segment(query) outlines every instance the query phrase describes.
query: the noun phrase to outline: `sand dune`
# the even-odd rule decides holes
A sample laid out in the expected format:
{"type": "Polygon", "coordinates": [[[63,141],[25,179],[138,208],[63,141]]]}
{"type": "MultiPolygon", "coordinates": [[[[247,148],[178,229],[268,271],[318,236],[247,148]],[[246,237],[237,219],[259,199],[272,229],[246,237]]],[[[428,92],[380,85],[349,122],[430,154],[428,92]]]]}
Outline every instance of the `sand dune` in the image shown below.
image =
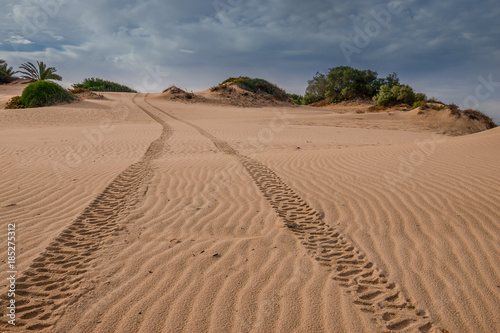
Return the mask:
{"type": "Polygon", "coordinates": [[[44,330],[48,332],[406,332],[497,332],[500,328],[500,288],[499,159],[500,133],[497,129],[461,137],[451,137],[416,128],[392,129],[379,122],[378,127],[358,126],[356,118],[308,108],[267,108],[251,109],[171,102],[158,95],[106,94],[106,100],[85,101],[70,105],[32,110],[1,111],[3,190],[0,196],[1,220],[17,221],[19,238],[18,327],[1,324],[4,330],[44,330]],[[111,127],[96,144],[83,148],[102,120],[111,127]],[[67,150],[81,147],[81,162],[68,167],[67,150]],[[67,168],[54,169],[54,161],[67,168]],[[340,120],[343,126],[330,126],[340,120]]]}

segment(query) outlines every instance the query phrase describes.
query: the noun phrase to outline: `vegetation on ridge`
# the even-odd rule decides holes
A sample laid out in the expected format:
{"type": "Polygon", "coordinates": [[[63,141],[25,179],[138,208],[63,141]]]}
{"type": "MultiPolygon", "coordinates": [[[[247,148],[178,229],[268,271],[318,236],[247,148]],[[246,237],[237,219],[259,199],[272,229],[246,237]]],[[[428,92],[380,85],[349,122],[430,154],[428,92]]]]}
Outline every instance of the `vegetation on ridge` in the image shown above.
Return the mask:
{"type": "Polygon", "coordinates": [[[98,78],[85,78],[82,83],[77,83],[72,85],[73,89],[79,88],[83,88],[91,91],[114,92],[131,92],[136,93],[136,91],[128,87],[111,81],[105,80],[98,78]]]}
{"type": "Polygon", "coordinates": [[[257,94],[265,94],[273,96],[276,99],[282,101],[289,101],[290,99],[287,93],[276,85],[269,82],[263,79],[257,78],[253,78],[245,77],[239,76],[241,77],[231,77],[222,82],[218,87],[220,89],[226,89],[228,83],[233,83],[242,89],[257,94]]]}
{"type": "Polygon", "coordinates": [[[412,88],[407,85],[401,84],[397,74],[393,73],[384,78],[378,78],[378,73],[370,70],[360,70],[347,66],[338,66],[327,71],[327,73],[321,73],[317,72],[311,80],[309,80],[305,95],[302,99],[302,104],[311,104],[325,99],[331,103],[358,99],[365,100],[373,100],[375,105],[384,106],[390,106],[403,103],[411,105],[417,100],[425,100],[425,94],[415,94],[412,88]]]}

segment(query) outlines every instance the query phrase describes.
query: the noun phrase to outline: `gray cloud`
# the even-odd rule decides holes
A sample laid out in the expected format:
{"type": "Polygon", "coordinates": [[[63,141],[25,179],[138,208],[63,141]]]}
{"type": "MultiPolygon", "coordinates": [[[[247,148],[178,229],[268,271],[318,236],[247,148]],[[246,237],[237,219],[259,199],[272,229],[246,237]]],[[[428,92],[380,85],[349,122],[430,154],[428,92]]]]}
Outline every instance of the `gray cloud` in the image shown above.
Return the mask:
{"type": "MultiPolygon", "coordinates": [[[[342,42],[353,45],[359,31],[370,32],[369,43],[351,55],[351,67],[373,69],[383,76],[396,70],[403,81],[430,95],[459,104],[469,95],[474,95],[479,76],[493,75],[493,81],[500,81],[498,62],[500,51],[499,6],[492,0],[482,0],[474,3],[465,0],[425,1],[408,0],[400,1],[397,13],[392,13],[388,22],[377,20],[373,13],[379,14],[388,9],[390,1],[357,1],[353,2],[314,0],[308,2],[295,0],[218,0],[214,1],[190,0],[182,2],[153,0],[85,2],[73,0],[27,0],[5,5],[0,15],[0,56],[16,67],[24,61],[43,60],[56,67],[68,84],[90,76],[96,76],[119,81],[141,89],[142,82],[149,69],[159,67],[170,74],[155,91],[160,91],[171,83],[193,90],[205,89],[232,75],[262,76],[292,92],[303,93],[308,79],[316,72],[340,65],[349,65],[340,46],[342,42]]],[[[480,105],[500,119],[500,111],[494,111],[500,100],[500,86],[480,105]]]]}

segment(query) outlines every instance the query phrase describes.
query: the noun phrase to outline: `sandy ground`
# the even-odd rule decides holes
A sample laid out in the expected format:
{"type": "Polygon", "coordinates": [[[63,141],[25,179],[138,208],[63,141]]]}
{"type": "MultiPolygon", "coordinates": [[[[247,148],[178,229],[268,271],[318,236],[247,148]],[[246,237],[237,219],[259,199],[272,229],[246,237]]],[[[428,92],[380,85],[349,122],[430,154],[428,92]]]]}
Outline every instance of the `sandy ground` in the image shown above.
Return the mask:
{"type": "MultiPolygon", "coordinates": [[[[354,114],[343,115],[308,107],[254,109],[212,105],[176,103],[156,95],[106,93],[106,100],[90,100],[63,106],[26,110],[0,110],[2,190],[0,195],[1,239],[7,239],[7,223],[16,223],[16,328],[6,324],[7,285],[2,286],[2,331],[95,332],[496,332],[500,331],[500,212],[499,129],[458,137],[444,136],[433,128],[414,126],[409,118],[394,128],[390,115],[371,120],[354,114]]],[[[0,278],[6,281],[8,267],[4,256],[0,278]]],[[[0,99],[16,92],[0,90],[0,99]]],[[[1,253],[8,252],[5,241],[1,253]]]]}

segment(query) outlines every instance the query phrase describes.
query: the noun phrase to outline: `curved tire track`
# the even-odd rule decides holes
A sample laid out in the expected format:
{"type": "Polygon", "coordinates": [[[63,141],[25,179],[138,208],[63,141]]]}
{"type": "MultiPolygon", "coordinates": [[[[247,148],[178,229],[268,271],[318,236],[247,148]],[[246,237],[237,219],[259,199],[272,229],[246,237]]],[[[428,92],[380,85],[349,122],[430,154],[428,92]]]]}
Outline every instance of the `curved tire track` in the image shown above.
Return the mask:
{"type": "Polygon", "coordinates": [[[218,149],[222,152],[236,157],[250,175],[264,196],[294,235],[301,241],[311,257],[333,273],[333,279],[351,295],[353,302],[359,306],[362,311],[369,314],[383,332],[448,332],[437,327],[425,310],[416,309],[411,300],[406,297],[400,287],[391,281],[359,250],[343,237],[339,230],[327,225],[323,220],[323,215],[316,211],[289,186],[272,170],[263,164],[247,156],[241,155],[226,142],[217,138],[198,126],[170,114],[149,103],[145,98],[146,103],[150,106],[170,117],[194,128],[201,134],[211,140],[218,149]]]}
{"type": "Polygon", "coordinates": [[[132,99],[135,105],[152,118],[163,127],[160,137],[151,143],[141,160],[131,165],[114,179],[109,184],[60,235],[51,242],[45,249],[21,275],[16,281],[16,328],[7,323],[8,318],[4,315],[0,323],[6,329],[39,330],[52,326],[64,311],[66,307],[74,303],[82,296],[85,291],[77,291],[83,281],[85,273],[91,270],[90,264],[97,258],[99,250],[105,240],[123,229],[117,223],[128,215],[128,211],[139,199],[143,194],[139,189],[149,181],[152,172],[151,161],[161,155],[171,131],[167,123],[136,103],[136,94],[132,99]]]}

